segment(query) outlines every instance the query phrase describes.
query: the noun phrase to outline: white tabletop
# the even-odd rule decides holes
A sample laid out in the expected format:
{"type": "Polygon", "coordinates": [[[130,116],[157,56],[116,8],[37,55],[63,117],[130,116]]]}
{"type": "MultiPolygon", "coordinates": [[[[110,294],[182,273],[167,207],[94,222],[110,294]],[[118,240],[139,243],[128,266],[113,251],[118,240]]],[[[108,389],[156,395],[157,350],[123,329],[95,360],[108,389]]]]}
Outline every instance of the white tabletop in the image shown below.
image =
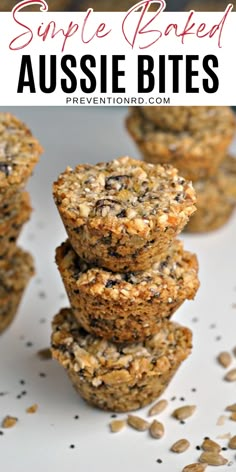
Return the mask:
{"type": "MultiPolygon", "coordinates": [[[[178,472],[187,464],[195,461],[200,456],[197,448],[205,435],[215,439],[220,435],[228,433],[236,434],[236,423],[227,419],[222,427],[216,425],[218,417],[224,413],[225,406],[236,401],[235,384],[223,382],[224,371],[215,360],[220,350],[232,350],[236,345],[236,244],[236,217],[220,231],[200,236],[184,236],[186,248],[196,252],[199,258],[201,287],[195,301],[186,303],[177,312],[174,319],[191,328],[194,335],[193,354],[183,365],[163,396],[170,401],[168,409],[159,417],[165,423],[166,433],[164,438],[158,441],[150,438],[147,433],[139,433],[128,428],[119,434],[110,434],[108,426],[111,414],[88,407],[74,391],[62,368],[54,361],[40,361],[36,354],[39,349],[49,346],[51,319],[58,309],[68,304],[64,289],[54,262],[55,247],[65,239],[65,232],[51,196],[51,183],[67,165],[73,166],[80,162],[95,162],[111,159],[127,153],[138,158],[138,152],[124,128],[126,109],[80,108],[18,108],[9,110],[28,123],[46,150],[29,185],[35,212],[21,239],[22,245],[33,253],[36,262],[37,274],[30,284],[16,319],[8,331],[0,338],[0,420],[7,414],[20,418],[17,425],[0,436],[1,470],[12,472],[65,472],[125,471],[134,472],[178,472]],[[196,414],[184,424],[180,424],[170,416],[173,409],[184,404],[197,404],[196,414]],[[169,448],[174,441],[185,437],[191,441],[191,447],[185,454],[177,455],[169,452],[169,448]],[[39,404],[38,412],[31,416],[24,410],[33,403],[39,404]]],[[[227,450],[222,453],[230,460],[234,460],[235,452],[227,450]]],[[[218,469],[223,472],[236,470],[236,461],[231,468],[225,466],[218,469]]],[[[139,412],[140,416],[146,417],[147,408],[139,412]]],[[[227,446],[227,440],[220,440],[221,446],[227,446]]],[[[127,415],[117,415],[122,418],[127,415]]]]}

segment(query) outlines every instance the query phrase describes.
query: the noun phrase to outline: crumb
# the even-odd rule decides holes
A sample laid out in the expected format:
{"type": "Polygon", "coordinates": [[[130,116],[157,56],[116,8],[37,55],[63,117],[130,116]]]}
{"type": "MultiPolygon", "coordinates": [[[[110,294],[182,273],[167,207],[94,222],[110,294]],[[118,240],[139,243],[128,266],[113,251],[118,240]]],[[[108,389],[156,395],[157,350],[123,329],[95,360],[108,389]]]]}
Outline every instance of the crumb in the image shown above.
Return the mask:
{"type": "Polygon", "coordinates": [[[38,408],[38,404],[33,404],[33,405],[27,408],[26,411],[28,413],[32,414],[37,412],[38,408]]]}
{"type": "Polygon", "coordinates": [[[7,415],[4,419],[3,418],[2,425],[0,425],[4,428],[10,428],[14,426],[15,426],[18,420],[18,418],[7,415]]]}

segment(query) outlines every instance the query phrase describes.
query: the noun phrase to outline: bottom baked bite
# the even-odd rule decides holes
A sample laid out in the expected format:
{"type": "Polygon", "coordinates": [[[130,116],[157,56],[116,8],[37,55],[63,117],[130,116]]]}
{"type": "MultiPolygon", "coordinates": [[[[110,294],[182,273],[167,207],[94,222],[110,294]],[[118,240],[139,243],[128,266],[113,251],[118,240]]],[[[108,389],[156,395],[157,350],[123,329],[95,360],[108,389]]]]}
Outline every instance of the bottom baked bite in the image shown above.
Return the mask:
{"type": "Polygon", "coordinates": [[[30,254],[18,248],[14,254],[13,258],[5,263],[4,268],[0,270],[0,333],[2,333],[10,324],[14,318],[27,285],[34,272],[33,258],[30,254]]]}
{"type": "Polygon", "coordinates": [[[74,318],[72,310],[68,308],[62,310],[54,318],[52,326],[53,330],[51,340],[53,357],[65,368],[75,388],[83,398],[91,404],[102,409],[120,412],[135,410],[148,404],[161,395],[182,362],[190,354],[192,345],[192,335],[189,329],[168,321],[163,321],[162,326],[159,333],[141,343],[125,344],[114,344],[89,334],[82,328],[74,318]]]}

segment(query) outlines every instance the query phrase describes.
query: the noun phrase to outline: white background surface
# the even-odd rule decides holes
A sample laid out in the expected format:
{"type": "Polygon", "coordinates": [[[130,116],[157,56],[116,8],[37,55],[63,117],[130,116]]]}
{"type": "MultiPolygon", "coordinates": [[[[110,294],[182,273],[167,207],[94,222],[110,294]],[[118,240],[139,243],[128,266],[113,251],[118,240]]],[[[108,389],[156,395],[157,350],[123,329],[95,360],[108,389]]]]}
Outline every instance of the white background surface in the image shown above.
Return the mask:
{"type": "MultiPolygon", "coordinates": [[[[236,310],[233,306],[236,301],[236,217],[221,230],[204,236],[184,236],[186,248],[194,251],[199,255],[201,287],[195,302],[187,302],[173,318],[191,328],[194,335],[194,346],[192,355],[181,368],[163,396],[170,401],[168,409],[159,417],[165,424],[166,432],[165,437],[158,441],[150,438],[147,433],[139,433],[128,428],[119,434],[110,434],[108,426],[111,414],[94,409],[86,405],[74,391],[62,368],[53,361],[40,361],[35,353],[40,349],[49,346],[51,319],[60,307],[67,306],[65,292],[54,262],[54,248],[65,239],[65,233],[51,195],[51,183],[67,165],[73,166],[80,162],[95,162],[114,158],[126,153],[138,158],[138,153],[124,128],[125,109],[90,109],[16,108],[9,110],[27,122],[46,149],[29,185],[35,211],[21,238],[21,243],[34,254],[38,273],[29,286],[16,320],[9,329],[0,339],[0,391],[7,395],[0,395],[0,420],[8,414],[19,417],[17,425],[0,436],[0,450],[1,470],[12,472],[65,472],[125,471],[134,472],[180,472],[184,465],[195,461],[200,455],[195,446],[200,445],[204,436],[215,438],[219,435],[230,432],[236,435],[236,423],[229,420],[222,426],[216,426],[217,418],[223,414],[225,406],[236,401],[235,383],[230,384],[223,381],[224,369],[217,364],[215,359],[220,350],[230,350],[236,346],[236,310]],[[173,409],[186,404],[197,404],[197,413],[184,424],[180,424],[170,416],[173,409]],[[191,440],[191,449],[179,456],[169,452],[169,448],[174,441],[184,437],[191,440]],[[39,409],[35,415],[26,414],[25,409],[33,403],[38,403],[39,409]],[[20,398],[16,398],[23,391],[28,392],[20,398]],[[159,458],[163,460],[162,464],[155,462],[159,458]],[[20,385],[20,380],[25,380],[25,385],[20,385]],[[34,345],[27,346],[28,341],[34,345]],[[41,378],[40,373],[47,375],[41,378]],[[179,399],[185,397],[185,402],[179,399]]],[[[233,465],[221,467],[220,472],[236,471],[236,461],[233,465]]],[[[224,455],[230,460],[235,459],[235,451],[224,451],[224,455]]],[[[146,418],[146,409],[138,413],[146,418]]],[[[224,439],[222,447],[228,443],[224,439]]]]}

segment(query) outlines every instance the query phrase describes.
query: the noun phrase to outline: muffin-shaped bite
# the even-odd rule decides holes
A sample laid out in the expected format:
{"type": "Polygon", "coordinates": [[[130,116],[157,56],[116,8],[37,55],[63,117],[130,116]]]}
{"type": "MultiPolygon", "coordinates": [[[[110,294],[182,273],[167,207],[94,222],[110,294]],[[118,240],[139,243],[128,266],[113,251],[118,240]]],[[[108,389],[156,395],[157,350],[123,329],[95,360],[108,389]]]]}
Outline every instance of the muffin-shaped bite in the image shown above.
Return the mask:
{"type": "Polygon", "coordinates": [[[117,345],[89,334],[79,326],[75,319],[71,309],[63,309],[53,320],[53,331],[51,339],[53,356],[66,370],[76,389],[85,400],[101,409],[122,412],[138,409],[150,403],[163,392],[183,360],[187,358],[191,351],[192,334],[189,329],[167,321],[163,321],[162,327],[159,333],[143,342],[128,345],[124,344],[117,345]]]}
{"type": "Polygon", "coordinates": [[[172,106],[168,107],[156,106],[142,106],[140,109],[144,117],[155,124],[160,130],[178,132],[187,132],[194,133],[206,129],[213,130],[221,124],[222,128],[234,122],[233,118],[233,114],[229,107],[209,106],[172,106]]]}
{"type": "Polygon", "coordinates": [[[71,243],[77,254],[89,263],[115,271],[122,271],[126,272],[144,270],[149,267],[157,260],[161,259],[170,246],[173,240],[182,230],[195,210],[195,192],[191,184],[178,175],[178,171],[170,166],[153,165],[125,157],[106,163],[100,163],[94,166],[90,165],[79,165],[74,169],[68,168],[59,177],[53,188],[54,198],[71,243]]]}
{"type": "Polygon", "coordinates": [[[23,192],[18,194],[18,199],[15,205],[9,206],[7,201],[0,213],[0,267],[5,264],[6,260],[10,259],[15,251],[16,247],[16,243],[24,224],[29,220],[32,210],[31,206],[30,199],[28,192],[23,192]]]}
{"type": "Polygon", "coordinates": [[[175,241],[168,251],[165,257],[161,262],[157,262],[151,267],[145,271],[134,273],[116,273],[100,268],[91,267],[77,256],[68,240],[56,250],[56,261],[64,283],[75,316],[83,328],[90,333],[115,342],[136,342],[153,335],[161,329],[163,318],[170,318],[180,305],[187,299],[193,299],[199,287],[198,272],[198,264],[196,256],[184,250],[181,241],[175,241]]]}
{"type": "Polygon", "coordinates": [[[199,127],[193,125],[188,129],[184,129],[180,132],[173,130],[164,130],[151,119],[147,117],[147,111],[144,112],[144,108],[137,107],[131,110],[126,122],[127,128],[136,143],[146,162],[157,164],[170,164],[176,167],[183,176],[194,181],[207,178],[213,175],[217,172],[219,166],[224,159],[228,148],[234,136],[236,123],[234,114],[229,107],[217,107],[217,111],[214,116],[210,116],[207,125],[199,127]]]}
{"type": "Polygon", "coordinates": [[[34,265],[32,256],[28,253],[18,248],[15,251],[14,256],[10,259],[5,261],[4,267],[0,267],[0,333],[2,333],[10,324],[15,316],[24,292],[28,283],[34,272],[34,265]]]}
{"type": "Polygon", "coordinates": [[[221,166],[215,175],[206,180],[200,180],[194,183],[194,187],[196,191],[197,199],[197,210],[190,220],[185,229],[186,231],[199,233],[213,231],[225,225],[231,216],[236,205],[236,159],[231,156],[226,156],[221,166]]]}
{"type": "Polygon", "coordinates": [[[19,120],[10,114],[8,113],[0,113],[0,202],[1,206],[7,200],[11,199],[14,194],[24,187],[29,177],[30,177],[42,151],[41,147],[37,140],[32,135],[30,130],[19,120]]]}

